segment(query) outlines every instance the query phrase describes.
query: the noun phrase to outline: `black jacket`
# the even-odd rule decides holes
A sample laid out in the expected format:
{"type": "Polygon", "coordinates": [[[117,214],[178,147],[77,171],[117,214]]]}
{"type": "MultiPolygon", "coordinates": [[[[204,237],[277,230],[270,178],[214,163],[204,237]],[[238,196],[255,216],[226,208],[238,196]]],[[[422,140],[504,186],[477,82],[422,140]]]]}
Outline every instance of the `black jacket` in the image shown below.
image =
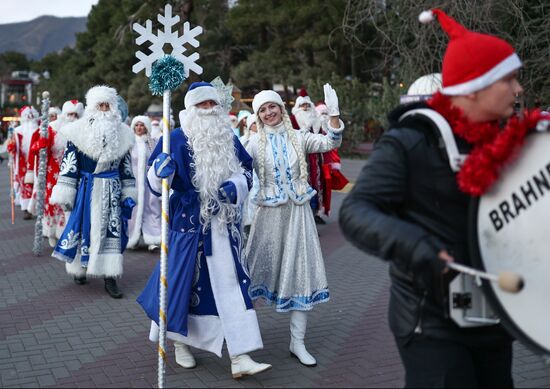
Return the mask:
{"type": "MultiPolygon", "coordinates": [[[[456,181],[456,174],[451,170],[439,133],[430,120],[420,115],[411,116],[398,123],[399,117],[411,108],[428,108],[423,102],[399,107],[390,114],[390,129],[379,140],[349,195],[345,199],[340,211],[340,224],[346,238],[363,251],[389,261],[392,284],[390,297],[389,320],[392,331],[397,338],[405,340],[418,333],[438,338],[460,339],[466,334],[508,338],[500,326],[471,329],[461,329],[448,316],[447,304],[448,284],[456,273],[450,272],[442,276],[443,262],[436,257],[443,248],[458,262],[470,264],[467,239],[469,196],[459,191],[456,181]]],[[[456,138],[460,153],[467,153],[471,147],[460,139],[456,138]]]]}

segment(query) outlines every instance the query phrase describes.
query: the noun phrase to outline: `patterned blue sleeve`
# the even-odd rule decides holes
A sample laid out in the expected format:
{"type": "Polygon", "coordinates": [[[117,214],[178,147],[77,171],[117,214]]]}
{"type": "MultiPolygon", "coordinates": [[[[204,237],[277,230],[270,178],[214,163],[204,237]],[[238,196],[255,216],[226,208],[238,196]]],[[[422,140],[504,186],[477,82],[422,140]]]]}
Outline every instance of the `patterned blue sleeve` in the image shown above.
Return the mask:
{"type": "Polygon", "coordinates": [[[64,153],[57,182],[57,185],[62,185],[66,186],[77,189],[76,188],[78,182],[80,166],[79,165],[78,152],[75,146],[72,142],[68,142],[67,147],[64,153]]]}
{"type": "Polygon", "coordinates": [[[161,137],[155,147],[149,158],[147,166],[148,168],[153,165],[154,162],[158,155],[159,154],[162,152],[163,138],[164,137],[161,137]]]}
{"type": "Polygon", "coordinates": [[[122,200],[127,198],[131,198],[136,199],[136,195],[135,180],[132,168],[131,154],[129,150],[123,157],[120,163],[119,168],[119,173],[121,182],[122,190],[122,200]]]}
{"type": "Polygon", "coordinates": [[[247,185],[249,190],[252,188],[253,180],[253,159],[248,153],[237,137],[234,137],[235,148],[237,156],[240,161],[244,171],[243,173],[247,181],[247,185]]]}
{"type": "Polygon", "coordinates": [[[57,204],[71,208],[74,204],[80,172],[79,153],[72,142],[68,142],[60,167],[60,171],[57,180],[57,182],[52,191],[50,202],[53,204],[57,204]]]}

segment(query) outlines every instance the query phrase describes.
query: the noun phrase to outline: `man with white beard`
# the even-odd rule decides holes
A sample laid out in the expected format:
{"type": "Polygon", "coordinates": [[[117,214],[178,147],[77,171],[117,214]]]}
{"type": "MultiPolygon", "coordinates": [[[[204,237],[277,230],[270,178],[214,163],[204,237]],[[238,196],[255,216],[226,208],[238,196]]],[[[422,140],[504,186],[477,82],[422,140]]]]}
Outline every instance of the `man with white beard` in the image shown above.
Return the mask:
{"type": "Polygon", "coordinates": [[[39,115],[35,108],[29,106],[25,106],[19,110],[21,125],[14,129],[14,135],[7,145],[7,150],[13,155],[14,167],[13,173],[14,177],[14,190],[16,197],[15,202],[19,203],[24,213],[23,219],[28,220],[33,218],[29,208],[31,201],[33,190],[33,186],[32,182],[25,182],[25,178],[27,171],[27,165],[31,144],[31,140],[34,133],[38,132],[39,124],[38,125],[39,115]]]}
{"type": "MultiPolygon", "coordinates": [[[[47,167],[44,205],[43,236],[47,237],[51,247],[55,247],[56,243],[64,229],[66,220],[66,216],[61,206],[50,202],[52,191],[57,182],[63,157],[67,142],[66,138],[62,132],[63,128],[69,123],[73,122],[82,116],[84,110],[83,104],[76,100],[69,100],[64,103],[59,115],[55,115],[57,119],[50,122],[48,129],[48,137],[44,139],[40,137],[40,132],[36,131],[33,135],[31,143],[31,147],[28,160],[27,177],[33,180],[34,175],[28,173],[32,173],[38,165],[38,158],[40,149],[46,148],[47,152],[47,167]]],[[[50,110],[50,118],[52,118],[51,108],[50,110]]]]}
{"type": "MultiPolygon", "coordinates": [[[[325,199],[325,192],[327,188],[323,171],[324,158],[322,153],[310,153],[308,156],[309,180],[313,189],[315,189],[317,193],[310,201],[311,206],[314,214],[314,219],[317,224],[327,224],[320,216],[321,209],[325,209],[325,214],[328,215],[328,211],[323,206],[325,199]]],[[[292,113],[300,130],[306,130],[315,134],[324,134],[321,118],[306,91],[302,88],[293,108],[292,113]]]]}
{"type": "Polygon", "coordinates": [[[123,272],[123,252],[127,243],[126,222],[135,204],[135,182],[132,170],[130,150],[135,142],[133,132],[121,120],[116,89],[105,86],[95,86],[86,93],[86,108],[82,118],[65,126],[63,132],[68,141],[62,162],[57,183],[52,192],[50,202],[72,210],[63,232],[53,252],[52,256],[66,262],[66,270],[80,286],[86,282],[86,276],[104,277],[106,292],[113,298],[121,298],[122,294],[117,285],[115,278],[121,277],[123,272]]]}
{"type": "MultiPolygon", "coordinates": [[[[271,368],[269,364],[256,363],[246,353],[263,348],[257,317],[248,294],[250,282],[246,261],[242,256],[241,216],[240,208],[252,184],[252,160],[232,131],[228,115],[220,105],[220,97],[212,85],[205,82],[198,82],[191,85],[185,97],[185,115],[180,114],[182,129],[176,129],[170,134],[171,156],[162,152],[162,139],[149,159],[148,183],[153,193],[161,196],[161,178],[168,178],[171,187],[169,229],[168,280],[167,337],[175,341],[176,362],[182,367],[193,368],[197,364],[188,346],[210,351],[221,357],[222,347],[225,340],[231,361],[232,378],[255,374],[271,368]]],[[[137,300],[152,321],[150,341],[158,341],[159,291],[160,268],[158,263],[148,283],[137,300]]]]}

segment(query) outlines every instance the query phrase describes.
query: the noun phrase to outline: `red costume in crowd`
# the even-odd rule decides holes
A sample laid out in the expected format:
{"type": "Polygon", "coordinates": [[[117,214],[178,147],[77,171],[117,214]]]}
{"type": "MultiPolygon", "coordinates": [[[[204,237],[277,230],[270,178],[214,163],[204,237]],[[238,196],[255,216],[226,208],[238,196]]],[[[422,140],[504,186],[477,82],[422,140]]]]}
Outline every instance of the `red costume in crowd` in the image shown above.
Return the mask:
{"type": "MultiPolygon", "coordinates": [[[[322,209],[324,214],[329,216],[331,207],[331,194],[332,190],[340,190],[344,188],[349,181],[343,175],[340,171],[341,165],[341,161],[337,149],[324,153],[316,153],[308,154],[309,178],[310,184],[317,192],[316,200],[312,200],[312,207],[317,220],[319,223],[319,213],[322,209]]],[[[323,110],[324,104],[320,105],[318,109],[314,106],[306,91],[302,88],[292,111],[291,121],[295,129],[308,129],[310,132],[326,134],[324,127],[329,116],[323,110]]]]}
{"type": "Polygon", "coordinates": [[[38,131],[38,113],[33,107],[25,106],[20,109],[21,125],[14,129],[14,141],[9,143],[7,147],[8,152],[12,155],[14,163],[14,190],[16,197],[16,204],[20,204],[23,211],[25,211],[25,218],[30,218],[29,209],[30,201],[32,196],[33,184],[25,181],[25,176],[27,172],[27,161],[30,150],[32,134],[38,131]]]}

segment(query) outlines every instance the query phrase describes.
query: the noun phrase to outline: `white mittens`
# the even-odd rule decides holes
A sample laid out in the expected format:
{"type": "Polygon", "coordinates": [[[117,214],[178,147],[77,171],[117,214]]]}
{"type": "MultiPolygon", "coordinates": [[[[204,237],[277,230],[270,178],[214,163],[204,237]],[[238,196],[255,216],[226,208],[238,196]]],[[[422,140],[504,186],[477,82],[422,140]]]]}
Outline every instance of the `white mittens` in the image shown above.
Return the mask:
{"type": "Polygon", "coordinates": [[[327,82],[323,87],[324,91],[324,96],[325,96],[324,100],[327,107],[328,112],[329,116],[340,116],[338,101],[338,97],[334,89],[327,82]]]}

